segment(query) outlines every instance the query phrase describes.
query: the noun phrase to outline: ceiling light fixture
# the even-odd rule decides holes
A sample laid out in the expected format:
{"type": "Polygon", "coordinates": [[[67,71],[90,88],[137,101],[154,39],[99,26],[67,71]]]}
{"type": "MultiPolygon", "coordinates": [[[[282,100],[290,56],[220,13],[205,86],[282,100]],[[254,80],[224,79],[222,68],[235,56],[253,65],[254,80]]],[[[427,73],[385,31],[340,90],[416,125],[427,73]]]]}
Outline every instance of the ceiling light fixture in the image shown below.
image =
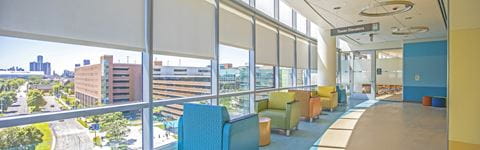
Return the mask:
{"type": "Polygon", "coordinates": [[[359,14],[360,15],[370,17],[377,17],[388,16],[397,14],[401,13],[406,12],[412,9],[414,5],[414,3],[409,1],[399,0],[396,0],[392,1],[384,1],[376,3],[363,9],[362,10],[359,14]],[[381,8],[379,7],[386,8],[391,8],[391,10],[386,9],[385,12],[378,12],[376,8],[381,8]]]}
{"type": "Polygon", "coordinates": [[[427,32],[429,31],[429,28],[425,26],[413,26],[415,27],[401,28],[397,29],[392,31],[392,34],[395,35],[408,35],[427,32]]]}
{"type": "Polygon", "coordinates": [[[406,17],[405,20],[411,20],[413,18],[411,17],[406,17]]]}
{"type": "Polygon", "coordinates": [[[338,10],[342,8],[339,6],[333,8],[334,10],[338,10]]]}
{"type": "Polygon", "coordinates": [[[363,20],[357,20],[357,22],[359,22],[360,23],[365,21],[363,20]]]}

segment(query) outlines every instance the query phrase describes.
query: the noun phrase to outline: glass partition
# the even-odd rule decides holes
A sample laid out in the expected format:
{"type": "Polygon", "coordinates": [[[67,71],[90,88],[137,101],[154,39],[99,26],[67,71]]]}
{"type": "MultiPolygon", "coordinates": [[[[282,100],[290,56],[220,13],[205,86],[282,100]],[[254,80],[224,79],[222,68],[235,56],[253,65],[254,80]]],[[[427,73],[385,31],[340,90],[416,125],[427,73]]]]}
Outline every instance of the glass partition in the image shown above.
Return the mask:
{"type": "Polygon", "coordinates": [[[403,85],[402,80],[403,82],[402,74],[403,76],[403,50],[399,49],[400,50],[386,50],[376,51],[376,95],[377,99],[391,100],[395,100],[400,101],[404,98],[402,98],[403,88],[402,90],[403,85]]]}
{"type": "Polygon", "coordinates": [[[292,27],[292,13],[293,9],[284,2],[282,1],[284,0],[279,0],[279,21],[290,27],[292,27]]]}

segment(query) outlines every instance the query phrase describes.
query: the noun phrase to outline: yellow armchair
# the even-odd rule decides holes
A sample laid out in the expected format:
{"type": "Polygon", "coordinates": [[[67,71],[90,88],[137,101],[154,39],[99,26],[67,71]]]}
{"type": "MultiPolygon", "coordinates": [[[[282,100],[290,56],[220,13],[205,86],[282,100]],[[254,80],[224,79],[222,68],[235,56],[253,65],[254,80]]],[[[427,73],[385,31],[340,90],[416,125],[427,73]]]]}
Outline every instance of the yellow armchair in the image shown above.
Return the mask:
{"type": "Polygon", "coordinates": [[[323,109],[328,109],[331,111],[333,111],[338,105],[338,94],[336,91],[336,87],[334,86],[319,86],[316,93],[313,95],[316,95],[320,97],[322,104],[323,109]]]}

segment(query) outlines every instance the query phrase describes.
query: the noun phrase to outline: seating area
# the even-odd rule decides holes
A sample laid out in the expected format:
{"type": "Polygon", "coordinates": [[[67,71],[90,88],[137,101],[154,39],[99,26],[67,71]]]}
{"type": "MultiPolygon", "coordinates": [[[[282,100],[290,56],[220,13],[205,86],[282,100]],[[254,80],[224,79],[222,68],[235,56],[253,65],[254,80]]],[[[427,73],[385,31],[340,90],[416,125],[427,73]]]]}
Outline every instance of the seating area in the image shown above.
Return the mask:
{"type": "Polygon", "coordinates": [[[240,118],[230,119],[229,113],[226,108],[222,106],[218,106],[188,103],[184,104],[184,114],[179,118],[178,139],[177,148],[181,150],[186,149],[234,149],[259,149],[260,146],[269,150],[269,143],[277,143],[276,139],[288,138],[296,139],[290,136],[297,131],[305,132],[305,129],[309,130],[318,125],[317,123],[326,120],[332,123],[336,118],[340,117],[341,112],[348,110],[348,108],[342,107],[341,111],[334,112],[338,106],[338,98],[335,86],[320,86],[312,90],[294,90],[271,92],[267,99],[263,99],[255,101],[255,113],[238,117],[240,118]],[[327,107],[322,107],[323,103],[327,103],[327,107]],[[327,108],[328,112],[321,112],[327,108]],[[333,113],[333,117],[327,115],[333,113]],[[270,135],[271,132],[276,135],[270,135]],[[275,138],[271,141],[271,137],[275,138]]]}

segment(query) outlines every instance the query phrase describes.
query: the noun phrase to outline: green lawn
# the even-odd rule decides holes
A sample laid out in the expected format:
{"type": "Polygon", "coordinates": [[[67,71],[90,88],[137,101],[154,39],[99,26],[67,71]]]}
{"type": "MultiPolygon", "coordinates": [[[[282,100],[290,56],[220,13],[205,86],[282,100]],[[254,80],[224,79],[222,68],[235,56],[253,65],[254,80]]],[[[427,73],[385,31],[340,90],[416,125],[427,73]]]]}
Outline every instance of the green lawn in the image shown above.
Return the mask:
{"type": "Polygon", "coordinates": [[[36,127],[38,129],[42,132],[44,136],[42,138],[43,142],[37,145],[36,145],[35,149],[38,150],[51,150],[52,138],[53,135],[48,123],[39,123],[37,124],[33,124],[32,126],[36,127]]]}

